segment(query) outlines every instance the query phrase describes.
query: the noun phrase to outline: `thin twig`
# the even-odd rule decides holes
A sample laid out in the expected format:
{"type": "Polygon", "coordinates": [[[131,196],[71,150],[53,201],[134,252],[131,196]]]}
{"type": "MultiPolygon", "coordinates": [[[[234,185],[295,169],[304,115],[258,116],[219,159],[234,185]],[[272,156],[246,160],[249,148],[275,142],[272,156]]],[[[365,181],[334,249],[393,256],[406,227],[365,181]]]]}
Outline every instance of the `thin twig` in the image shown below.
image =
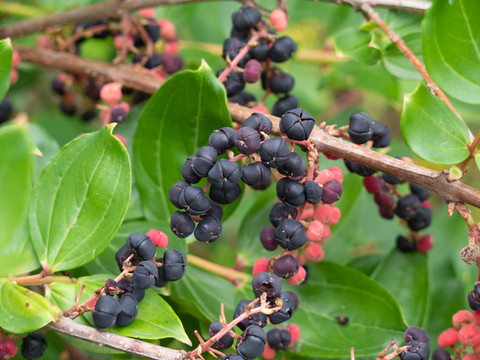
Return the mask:
{"type": "Polygon", "coordinates": [[[250,275],[242,272],[237,271],[231,268],[225,267],[211,262],[202,258],[189,254],[187,260],[188,264],[193,264],[201,268],[217,274],[226,278],[232,281],[236,280],[237,281],[247,281],[250,277],[250,275]]]}
{"type": "Polygon", "coordinates": [[[46,328],[80,339],[103,346],[122,351],[123,352],[139,356],[149,359],[162,360],[185,360],[187,353],[182,350],[174,350],[138,340],[108,332],[100,331],[92,327],[83,325],[61,315],[57,320],[47,325],[46,328]]]}
{"type": "MultiPolygon", "coordinates": [[[[403,161],[329,135],[316,125],[309,139],[314,143],[318,151],[331,154],[357,162],[398,177],[403,180],[417,184],[436,193],[447,201],[466,203],[480,208],[480,191],[458,181],[449,182],[443,172],[436,171],[403,161]]],[[[19,52],[23,60],[43,66],[50,67],[79,74],[102,77],[109,80],[117,81],[126,86],[149,93],[154,93],[164,83],[161,79],[142,74],[126,66],[116,66],[85,60],[77,56],[43,49],[35,49],[24,46],[16,45],[15,49],[19,52]]],[[[229,110],[234,121],[240,123],[254,112],[253,110],[233,103],[228,103],[229,110]]],[[[273,134],[282,135],[279,130],[279,117],[268,115],[274,126],[273,134]]]]}

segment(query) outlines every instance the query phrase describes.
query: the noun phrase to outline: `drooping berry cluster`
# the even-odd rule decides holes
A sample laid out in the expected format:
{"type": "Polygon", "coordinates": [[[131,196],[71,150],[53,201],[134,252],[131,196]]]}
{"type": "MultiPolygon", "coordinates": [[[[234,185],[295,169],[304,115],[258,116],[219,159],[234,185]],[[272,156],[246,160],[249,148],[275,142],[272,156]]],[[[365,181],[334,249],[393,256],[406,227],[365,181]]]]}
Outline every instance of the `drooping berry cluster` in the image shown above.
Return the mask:
{"type": "Polygon", "coordinates": [[[290,93],[294,85],[294,78],[277,67],[272,66],[272,62],[281,63],[291,58],[297,47],[296,43],[290,36],[277,36],[276,31],[284,30],[287,26],[288,21],[285,11],[281,9],[276,9],[271,12],[269,20],[265,22],[260,11],[253,6],[244,6],[232,14],[232,26],[231,37],[226,39],[223,44],[222,57],[227,61],[227,68],[219,71],[217,75],[225,86],[229,100],[236,103],[253,107],[256,112],[268,113],[268,109],[262,104],[271,92],[279,98],[272,108],[272,115],[280,116],[288,110],[297,108],[299,104],[298,99],[290,93]],[[255,83],[260,80],[262,87],[266,92],[261,101],[257,103],[254,96],[249,93],[243,92],[246,83],[255,83]],[[268,28],[272,25],[275,30],[268,28]]]}
{"type": "MultiPolygon", "coordinates": [[[[112,37],[117,56],[112,62],[130,63],[137,71],[145,72],[152,76],[165,80],[167,76],[180,70],[183,66],[183,60],[178,55],[179,48],[174,24],[166,19],[155,20],[155,11],[151,8],[140,9],[138,18],[133,15],[124,17],[121,23],[110,19],[102,19],[75,24],[71,33],[65,34],[63,41],[58,41],[58,33],[54,39],[42,35],[38,40],[38,47],[81,53],[82,44],[90,38],[103,38],[112,37]],[[157,50],[161,45],[162,51],[157,50]]],[[[97,106],[100,110],[100,116],[104,124],[124,121],[128,114],[130,106],[148,98],[149,94],[125,89],[123,94],[129,97],[122,103],[122,95],[120,84],[105,84],[98,80],[76,75],[76,76],[61,73],[51,83],[52,90],[61,97],[60,110],[71,117],[80,109],[82,120],[87,121],[93,120],[97,115],[97,106]],[[109,106],[98,105],[99,100],[105,101],[109,106]]]]}
{"type": "Polygon", "coordinates": [[[452,321],[453,327],[447,329],[441,332],[436,340],[440,348],[434,351],[433,356],[433,360],[451,360],[450,353],[444,348],[452,348],[458,359],[470,360],[477,359],[480,353],[480,330],[478,326],[480,325],[480,311],[476,310],[472,312],[465,310],[461,310],[452,315],[452,321]]]}
{"type": "MultiPolygon", "coordinates": [[[[421,236],[416,232],[424,229],[430,225],[432,217],[431,206],[427,200],[431,194],[428,190],[413,183],[409,184],[411,194],[401,195],[395,186],[404,183],[401,179],[386,173],[376,174],[376,170],[361,164],[345,159],[345,164],[349,171],[364,177],[363,184],[368,192],[374,194],[374,201],[379,207],[380,215],[386,219],[393,219],[396,214],[410,230],[408,236],[397,236],[397,248],[404,252],[409,252],[417,250],[421,252],[428,252],[433,245],[433,236],[428,234],[421,236]],[[399,198],[395,202],[395,197],[399,198]]],[[[367,113],[355,113],[350,116],[348,134],[351,141],[360,145],[366,144],[376,148],[384,148],[389,146],[391,138],[389,127],[379,122],[373,121],[367,113]]],[[[400,160],[412,162],[409,158],[401,158],[400,160]]]]}
{"type": "Polygon", "coordinates": [[[170,281],[178,281],[186,272],[186,259],[184,254],[178,250],[172,249],[166,250],[161,258],[157,258],[156,246],[165,247],[168,241],[165,234],[155,230],[150,230],[147,234],[135,233],[129,235],[125,244],[116,252],[116,261],[123,275],[118,280],[108,279],[104,287],[105,295],[98,298],[95,305],[95,309],[92,314],[94,326],[100,329],[108,328],[114,325],[125,326],[132,322],[138,313],[138,303],[144,298],[146,289],[154,286],[163,287],[170,281]],[[118,300],[113,296],[117,295],[118,300]]]}

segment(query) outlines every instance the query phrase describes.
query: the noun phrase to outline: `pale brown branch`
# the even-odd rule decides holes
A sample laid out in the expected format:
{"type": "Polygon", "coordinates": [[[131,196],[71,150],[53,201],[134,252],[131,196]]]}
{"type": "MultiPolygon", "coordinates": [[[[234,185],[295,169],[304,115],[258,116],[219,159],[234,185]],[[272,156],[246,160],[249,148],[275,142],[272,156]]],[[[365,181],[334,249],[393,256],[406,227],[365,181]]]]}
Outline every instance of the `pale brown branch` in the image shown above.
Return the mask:
{"type": "Polygon", "coordinates": [[[431,2],[427,1],[417,0],[320,0],[318,1],[332,3],[343,5],[346,5],[356,7],[360,4],[368,4],[374,7],[385,8],[400,11],[413,13],[422,14],[431,7],[431,2]]]}
{"type": "Polygon", "coordinates": [[[103,346],[118,350],[127,353],[143,357],[144,358],[158,360],[182,360],[186,359],[187,353],[182,350],[171,349],[123,336],[98,330],[92,327],[80,324],[71,319],[67,318],[60,314],[57,320],[47,325],[46,328],[73,337],[103,346]]]}
{"type": "MultiPolygon", "coordinates": [[[[315,127],[310,137],[318,151],[335,155],[360,163],[424,187],[436,193],[447,201],[466,203],[480,208],[480,191],[458,181],[448,182],[444,173],[436,171],[403,161],[329,135],[319,128],[315,127]]],[[[99,76],[109,80],[118,81],[126,86],[149,93],[155,92],[162,84],[162,80],[142,74],[126,66],[114,66],[86,60],[70,54],[59,54],[49,50],[31,48],[17,45],[15,49],[19,52],[23,60],[40,65],[90,76],[99,76]]],[[[234,121],[242,123],[254,110],[229,102],[228,107],[234,121]]],[[[279,117],[269,116],[274,126],[273,133],[279,136],[279,117]]]]}

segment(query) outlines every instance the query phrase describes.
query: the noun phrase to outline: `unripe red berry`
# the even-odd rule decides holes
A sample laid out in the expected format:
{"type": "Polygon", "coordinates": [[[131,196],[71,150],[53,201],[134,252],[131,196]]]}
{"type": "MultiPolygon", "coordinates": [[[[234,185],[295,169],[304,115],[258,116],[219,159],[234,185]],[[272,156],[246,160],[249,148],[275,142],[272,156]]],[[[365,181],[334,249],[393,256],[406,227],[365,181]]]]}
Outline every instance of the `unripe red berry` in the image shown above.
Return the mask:
{"type": "Polygon", "coordinates": [[[304,281],[306,276],[306,272],[304,268],[302,267],[300,267],[297,273],[292,277],[288,279],[287,280],[287,281],[289,284],[294,286],[302,284],[304,281]]]}
{"type": "Polygon", "coordinates": [[[268,108],[264,106],[255,105],[257,106],[253,106],[252,109],[253,110],[256,112],[266,114],[270,114],[270,112],[268,108]]]}
{"type": "Polygon", "coordinates": [[[148,19],[154,19],[156,16],[155,10],[154,9],[150,7],[151,8],[143,8],[138,11],[140,16],[143,18],[148,19]]]}
{"type": "Polygon", "coordinates": [[[114,38],[114,45],[116,49],[122,49],[125,45],[126,49],[128,49],[132,48],[134,45],[133,39],[128,36],[118,35],[117,34],[114,38]]]}
{"type": "Polygon", "coordinates": [[[441,347],[447,347],[452,346],[458,342],[458,330],[454,328],[448,328],[440,333],[437,339],[438,346],[441,347]]]}
{"type": "Polygon", "coordinates": [[[463,358],[463,360],[477,360],[479,359],[476,353],[472,353],[465,355],[463,358]]]}
{"type": "Polygon", "coordinates": [[[363,177],[363,184],[367,191],[367,192],[371,193],[375,193],[379,191],[381,187],[380,181],[374,176],[363,177]]]}
{"type": "Polygon", "coordinates": [[[293,323],[291,323],[287,325],[287,329],[290,333],[291,337],[291,342],[288,348],[292,347],[299,338],[300,336],[300,329],[298,325],[293,323]]]}
{"type": "Polygon", "coordinates": [[[466,310],[460,310],[455,313],[452,317],[452,323],[454,327],[459,328],[460,328],[468,324],[473,324],[474,322],[474,316],[470,311],[466,310]]]}
{"type": "Polygon", "coordinates": [[[424,207],[429,208],[427,209],[432,210],[432,204],[427,200],[424,201],[420,204],[424,207]]]}
{"type": "Polygon", "coordinates": [[[165,39],[169,41],[177,39],[176,38],[176,31],[175,26],[170,20],[166,19],[160,19],[158,22],[159,25],[161,30],[161,36],[165,39]]]}
{"type": "Polygon", "coordinates": [[[331,154],[325,153],[324,154],[328,159],[333,160],[337,160],[341,159],[341,157],[331,154]]]}
{"type": "Polygon", "coordinates": [[[323,248],[320,244],[316,243],[311,243],[306,247],[305,252],[305,256],[307,260],[313,263],[316,263],[321,261],[324,257],[325,253],[323,248]]]}
{"type": "Polygon", "coordinates": [[[116,103],[120,101],[122,97],[122,93],[120,84],[118,83],[112,82],[114,83],[108,83],[104,85],[103,86],[100,92],[100,96],[102,100],[110,104],[112,104],[116,103]]]}
{"type": "Polygon", "coordinates": [[[54,47],[55,41],[52,37],[44,35],[41,35],[37,37],[37,46],[38,48],[47,49],[53,49],[54,47]]]}
{"type": "Polygon", "coordinates": [[[121,102],[120,107],[123,108],[128,114],[130,111],[130,105],[126,102],[121,102]]]}
{"type": "Polygon", "coordinates": [[[18,350],[18,347],[16,343],[10,338],[6,337],[7,338],[3,338],[0,342],[0,359],[9,359],[13,358],[16,354],[18,350]]]}
{"type": "Polygon", "coordinates": [[[321,222],[321,223],[326,224],[329,222],[331,217],[333,213],[333,207],[327,204],[318,207],[315,211],[314,215],[314,219],[321,222]]]}
{"type": "Polygon", "coordinates": [[[461,328],[458,333],[458,340],[463,344],[467,346],[471,346],[476,345],[480,343],[480,331],[476,325],[472,324],[468,324],[461,328]]]}
{"type": "Polygon", "coordinates": [[[168,246],[168,237],[165,233],[155,229],[151,229],[146,233],[157,247],[159,247],[163,248],[168,246]]]}
{"type": "Polygon", "coordinates": [[[335,175],[335,179],[339,181],[341,183],[343,183],[343,172],[339,167],[335,166],[332,166],[328,169],[335,175]]]}
{"type": "Polygon", "coordinates": [[[471,312],[473,313],[474,320],[477,325],[480,325],[480,310],[475,311],[471,312]]]}
{"type": "Polygon", "coordinates": [[[331,230],[329,226],[325,225],[324,229],[324,233],[322,239],[320,240],[320,244],[324,244],[325,243],[330,239],[331,235],[331,230]]]}
{"type": "Polygon", "coordinates": [[[310,207],[306,207],[301,214],[301,220],[311,220],[313,218],[314,214],[314,210],[312,206],[308,206],[310,207]]]}
{"type": "Polygon", "coordinates": [[[306,234],[307,236],[307,240],[312,241],[321,241],[323,238],[326,226],[318,220],[314,220],[316,221],[311,222],[308,229],[306,234]]]}
{"type": "Polygon", "coordinates": [[[332,216],[330,217],[330,221],[325,225],[330,225],[328,226],[334,225],[338,223],[341,217],[341,210],[338,208],[337,207],[333,207],[332,210],[332,216]]]}
{"type": "Polygon", "coordinates": [[[328,169],[324,169],[319,173],[315,179],[316,182],[322,185],[323,185],[327,182],[333,179],[336,179],[336,175],[332,171],[328,169]]]}
{"type": "Polygon", "coordinates": [[[282,31],[287,27],[288,23],[287,14],[281,9],[276,9],[271,12],[270,17],[270,18],[272,25],[277,32],[282,31]]]}
{"type": "Polygon", "coordinates": [[[266,360],[271,360],[275,359],[276,355],[276,351],[270,348],[268,344],[268,342],[265,346],[263,354],[262,353],[261,357],[266,360]]]}
{"type": "Polygon", "coordinates": [[[163,53],[165,54],[178,55],[179,53],[179,46],[178,41],[174,40],[173,41],[169,41],[164,44],[163,49],[163,53]]]}
{"type": "Polygon", "coordinates": [[[434,239],[433,235],[429,234],[428,234],[421,236],[419,240],[417,241],[416,246],[418,251],[423,253],[427,253],[432,248],[434,243],[434,239]]]}
{"type": "Polygon", "coordinates": [[[18,80],[18,73],[16,69],[12,68],[11,71],[10,87],[11,86],[12,86],[16,84],[18,80]]]}
{"type": "Polygon", "coordinates": [[[12,56],[12,62],[11,66],[14,68],[18,67],[19,66],[21,62],[21,58],[19,53],[17,51],[13,51],[12,56]]]}
{"type": "Polygon", "coordinates": [[[255,276],[260,273],[263,272],[268,272],[269,261],[267,258],[263,257],[256,260],[253,266],[252,275],[255,276]]]}

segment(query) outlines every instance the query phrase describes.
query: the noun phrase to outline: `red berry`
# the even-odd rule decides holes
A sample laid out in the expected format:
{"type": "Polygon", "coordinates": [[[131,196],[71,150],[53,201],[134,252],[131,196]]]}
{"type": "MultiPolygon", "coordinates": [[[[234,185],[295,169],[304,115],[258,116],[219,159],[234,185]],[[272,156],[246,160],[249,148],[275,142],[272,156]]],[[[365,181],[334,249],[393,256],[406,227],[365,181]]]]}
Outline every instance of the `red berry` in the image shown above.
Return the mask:
{"type": "Polygon", "coordinates": [[[262,66],[260,62],[254,59],[250,59],[245,66],[244,77],[245,82],[249,83],[253,83],[257,82],[260,78],[260,77],[262,70],[262,66]]]}
{"type": "Polygon", "coordinates": [[[13,358],[16,354],[18,350],[18,347],[16,343],[10,338],[5,338],[0,341],[0,359],[9,359],[13,358]]]}
{"type": "Polygon", "coordinates": [[[305,256],[307,260],[313,263],[315,263],[319,262],[323,259],[325,254],[323,248],[320,244],[316,243],[311,243],[306,247],[305,252],[305,256]]]}
{"type": "Polygon", "coordinates": [[[293,323],[291,323],[287,325],[287,330],[290,332],[291,336],[291,342],[288,348],[292,347],[299,338],[300,336],[300,330],[299,326],[293,323]]]}
{"type": "Polygon", "coordinates": [[[156,16],[155,10],[152,8],[144,8],[139,10],[139,14],[142,18],[149,19],[154,19],[156,16]]]}
{"type": "Polygon", "coordinates": [[[480,331],[476,325],[472,324],[468,324],[461,328],[458,332],[458,340],[463,344],[467,346],[471,346],[476,345],[480,343],[480,331]]]}
{"type": "Polygon", "coordinates": [[[331,154],[325,153],[324,154],[328,159],[333,160],[337,160],[341,159],[341,157],[331,154]]]}
{"type": "Polygon", "coordinates": [[[331,166],[329,170],[334,173],[335,177],[335,179],[342,183],[343,183],[343,172],[339,167],[335,166],[331,166]]]}
{"type": "Polygon", "coordinates": [[[256,105],[258,106],[253,106],[252,109],[253,110],[256,112],[266,114],[270,114],[270,112],[268,108],[264,106],[262,106],[256,105]]]}
{"type": "Polygon", "coordinates": [[[463,360],[478,360],[478,357],[476,353],[472,353],[465,355],[463,358],[463,360]]]}
{"type": "Polygon", "coordinates": [[[52,37],[43,35],[41,35],[37,37],[37,46],[38,48],[49,49],[53,49],[54,47],[55,41],[52,37]]]}
{"type": "Polygon", "coordinates": [[[379,191],[381,187],[381,185],[377,178],[378,177],[373,176],[363,177],[363,184],[367,191],[367,192],[371,193],[375,193],[379,191]]]}
{"type": "Polygon", "coordinates": [[[314,215],[314,219],[324,224],[328,224],[333,214],[333,207],[327,204],[324,204],[316,209],[314,215]]]}
{"type": "Polygon", "coordinates": [[[427,235],[424,235],[417,241],[416,246],[418,251],[423,253],[427,253],[433,247],[434,241],[433,235],[429,234],[425,234],[427,235]]]}
{"type": "Polygon", "coordinates": [[[271,12],[270,16],[270,20],[271,20],[273,26],[277,32],[282,31],[287,28],[288,22],[287,15],[284,10],[278,9],[276,9],[271,12]]]}
{"type": "Polygon", "coordinates": [[[454,328],[448,328],[439,334],[437,341],[439,347],[447,347],[452,346],[458,342],[458,330],[454,328]]]}
{"type": "Polygon", "coordinates": [[[267,258],[263,257],[256,260],[253,266],[252,275],[255,276],[259,273],[262,272],[268,272],[269,261],[267,258]]]}
{"type": "Polygon", "coordinates": [[[473,311],[473,315],[475,323],[478,325],[480,325],[480,310],[476,310],[478,311],[473,311]]]}
{"type": "Polygon", "coordinates": [[[424,201],[420,204],[424,207],[429,208],[427,209],[432,210],[432,204],[427,200],[424,201]]]}
{"type": "Polygon", "coordinates": [[[169,41],[164,44],[163,49],[163,53],[165,54],[178,55],[179,51],[179,45],[177,40],[172,40],[174,41],[169,41]]]}
{"type": "Polygon", "coordinates": [[[320,244],[324,244],[325,243],[330,239],[331,235],[331,231],[330,227],[325,225],[324,230],[324,234],[321,240],[320,239],[320,244]]]}
{"type": "Polygon", "coordinates": [[[392,207],[395,201],[394,197],[388,193],[381,191],[379,191],[374,194],[374,200],[377,205],[381,207],[388,207],[386,208],[392,207]]]}
{"type": "Polygon", "coordinates": [[[333,179],[336,179],[336,177],[335,173],[330,170],[326,169],[324,169],[319,173],[315,179],[316,182],[322,185],[329,181],[333,179]]]}
{"type": "Polygon", "coordinates": [[[314,214],[314,210],[312,206],[308,206],[310,207],[306,207],[301,214],[301,220],[310,220],[312,219],[314,214]]]}
{"type": "Polygon", "coordinates": [[[297,273],[292,277],[288,279],[287,280],[287,281],[289,284],[294,286],[299,285],[305,280],[306,272],[304,268],[302,267],[300,267],[297,273]]]}
{"type": "Polygon", "coordinates": [[[147,232],[147,237],[148,235],[155,245],[155,246],[163,248],[168,246],[168,237],[165,233],[155,229],[152,229],[147,232]]]}
{"type": "Polygon", "coordinates": [[[12,62],[11,66],[14,68],[18,67],[19,66],[21,62],[21,58],[19,53],[17,51],[13,51],[12,58],[12,62]]]}
{"type": "Polygon", "coordinates": [[[460,328],[468,324],[473,324],[474,322],[474,316],[470,311],[466,310],[461,310],[457,312],[452,316],[452,322],[454,327],[459,328],[460,328]]]}
{"type": "Polygon", "coordinates": [[[329,225],[329,226],[337,224],[341,217],[341,210],[339,209],[340,208],[334,207],[332,209],[332,216],[330,217],[330,221],[325,225],[329,225]]]}
{"type": "Polygon", "coordinates": [[[269,343],[265,344],[264,351],[261,357],[266,360],[271,360],[275,359],[276,355],[276,351],[270,348],[268,344],[269,343]]]}
{"type": "Polygon", "coordinates": [[[177,39],[176,38],[176,31],[175,26],[170,20],[166,19],[160,19],[158,22],[159,25],[161,30],[161,36],[165,39],[169,41],[177,39]]]}
{"type": "Polygon", "coordinates": [[[307,236],[307,240],[312,241],[321,241],[323,238],[325,231],[326,226],[322,223],[320,221],[314,220],[316,221],[311,222],[308,229],[306,234],[307,236]]]}
{"type": "Polygon", "coordinates": [[[100,96],[102,100],[110,104],[112,104],[116,103],[120,101],[122,97],[122,93],[120,84],[118,83],[112,82],[114,83],[108,83],[104,85],[103,86],[100,92],[100,96]]]}

